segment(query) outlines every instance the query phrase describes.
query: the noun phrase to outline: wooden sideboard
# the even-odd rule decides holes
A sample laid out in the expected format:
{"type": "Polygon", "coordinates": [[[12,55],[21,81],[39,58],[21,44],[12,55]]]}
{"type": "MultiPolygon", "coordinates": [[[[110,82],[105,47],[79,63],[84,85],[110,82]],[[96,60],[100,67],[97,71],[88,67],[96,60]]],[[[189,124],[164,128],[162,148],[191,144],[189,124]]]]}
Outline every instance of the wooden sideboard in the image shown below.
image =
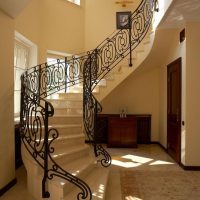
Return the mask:
{"type": "Polygon", "coordinates": [[[127,115],[127,118],[123,118],[122,120],[118,114],[98,114],[97,121],[97,129],[98,131],[95,137],[97,142],[100,143],[107,143],[109,147],[113,144],[109,145],[109,138],[111,138],[111,134],[115,139],[115,136],[113,136],[113,131],[121,138],[121,134],[122,134],[126,135],[126,139],[124,138],[124,141],[115,141],[114,143],[115,143],[119,143],[112,146],[127,146],[131,145],[136,146],[136,144],[147,144],[151,142],[151,115],[149,114],[144,114],[136,115],[138,114],[132,115],[127,115]],[[130,138],[127,135],[127,131],[128,132],[132,132],[132,138],[130,138]],[[125,131],[121,132],[119,127],[125,127],[125,131]],[[118,126],[110,130],[109,125],[111,123],[110,127],[114,126],[118,126]],[[126,144],[130,142],[131,141],[132,141],[132,144],[126,144]],[[125,141],[126,140],[127,140],[127,136],[128,137],[128,141],[125,141]],[[127,119],[132,119],[130,120],[127,119]]]}
{"type": "Polygon", "coordinates": [[[137,145],[137,135],[136,118],[132,116],[132,117],[121,118],[119,117],[109,117],[108,120],[108,141],[107,143],[108,147],[136,147],[137,145]]]}

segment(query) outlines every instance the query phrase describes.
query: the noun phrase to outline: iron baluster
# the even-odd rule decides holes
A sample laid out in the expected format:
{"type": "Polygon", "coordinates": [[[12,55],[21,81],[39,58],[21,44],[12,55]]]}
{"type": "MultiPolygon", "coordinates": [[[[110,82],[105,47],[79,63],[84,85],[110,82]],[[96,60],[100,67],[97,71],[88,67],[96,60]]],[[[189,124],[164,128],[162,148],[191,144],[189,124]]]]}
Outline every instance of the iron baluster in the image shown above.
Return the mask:
{"type": "Polygon", "coordinates": [[[132,67],[133,66],[132,61],[132,45],[131,44],[132,40],[131,42],[132,31],[131,33],[132,27],[131,18],[130,16],[128,20],[129,20],[128,24],[129,22],[129,39],[130,53],[130,58],[129,67],[132,67]]]}
{"type": "Polygon", "coordinates": [[[44,129],[45,129],[44,132],[44,174],[42,182],[42,197],[44,198],[48,198],[50,197],[50,193],[48,192],[46,188],[47,188],[46,183],[47,185],[48,171],[48,156],[49,152],[48,137],[48,119],[49,115],[48,106],[47,102],[45,102],[45,119],[44,126],[45,124],[44,129]]]}
{"type": "Polygon", "coordinates": [[[67,57],[65,57],[65,94],[67,91],[67,57]]]}
{"type": "Polygon", "coordinates": [[[91,92],[92,82],[92,68],[91,70],[92,66],[92,55],[89,55],[89,75],[88,73],[89,77],[89,89],[91,92]]]}
{"type": "Polygon", "coordinates": [[[41,70],[41,65],[39,65],[39,73],[38,86],[38,97],[39,97],[41,93],[40,89],[41,91],[41,80],[42,82],[41,78],[42,68],[41,70]]]}
{"type": "Polygon", "coordinates": [[[159,4],[158,0],[154,0],[154,10],[155,12],[159,12],[159,4]]]}
{"type": "Polygon", "coordinates": [[[97,150],[97,134],[96,136],[97,132],[97,101],[95,101],[94,112],[94,141],[93,145],[94,145],[95,156],[98,157],[97,150]]]}

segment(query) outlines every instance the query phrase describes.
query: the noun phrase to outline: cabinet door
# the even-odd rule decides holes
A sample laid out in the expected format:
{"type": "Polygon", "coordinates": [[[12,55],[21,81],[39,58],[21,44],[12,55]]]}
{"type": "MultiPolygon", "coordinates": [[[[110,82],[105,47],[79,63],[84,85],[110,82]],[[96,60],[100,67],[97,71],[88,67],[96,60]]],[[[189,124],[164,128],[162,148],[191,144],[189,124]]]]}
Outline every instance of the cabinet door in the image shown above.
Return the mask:
{"type": "Polygon", "coordinates": [[[151,139],[151,116],[141,116],[137,117],[137,143],[142,144],[146,144],[150,143],[151,139]]]}
{"type": "Polygon", "coordinates": [[[120,147],[121,145],[121,128],[117,125],[117,123],[118,125],[117,120],[111,120],[109,121],[108,130],[109,134],[108,135],[108,147],[114,146],[116,147],[120,147]]]}
{"type": "Polygon", "coordinates": [[[134,118],[122,118],[124,119],[118,118],[110,118],[108,124],[108,147],[135,147],[137,146],[137,142],[136,125],[136,119],[134,118]]]}
{"type": "Polygon", "coordinates": [[[126,119],[122,121],[121,126],[121,145],[125,147],[133,147],[137,146],[137,142],[136,125],[136,120],[134,119],[126,119]]]}

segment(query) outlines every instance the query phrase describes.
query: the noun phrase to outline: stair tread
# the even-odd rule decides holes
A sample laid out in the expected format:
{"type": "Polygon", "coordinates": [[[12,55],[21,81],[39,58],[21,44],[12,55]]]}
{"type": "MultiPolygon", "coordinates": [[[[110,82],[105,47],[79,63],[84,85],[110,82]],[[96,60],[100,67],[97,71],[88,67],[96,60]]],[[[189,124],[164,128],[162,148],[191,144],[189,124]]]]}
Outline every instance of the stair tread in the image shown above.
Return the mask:
{"type": "Polygon", "coordinates": [[[83,108],[77,107],[70,107],[72,108],[66,107],[57,107],[53,109],[56,110],[61,110],[74,109],[81,109],[83,108]]]}
{"type": "MultiPolygon", "coordinates": [[[[80,134],[71,134],[63,135],[59,135],[58,139],[57,137],[56,139],[53,144],[54,144],[58,143],[63,142],[63,144],[64,144],[66,140],[75,139],[81,139],[85,138],[85,135],[82,133],[78,133],[80,134]]],[[[44,139],[40,139],[41,142],[42,141],[44,141],[44,139]]],[[[52,140],[52,138],[49,138],[49,140],[52,140]]],[[[37,141],[39,141],[40,140],[36,140],[37,141]]]]}
{"type": "MultiPolygon", "coordinates": [[[[51,125],[48,125],[48,128],[80,128],[83,126],[80,124],[55,124],[51,125]]],[[[34,126],[30,125],[30,127],[36,127],[38,126],[34,126]]],[[[41,125],[42,128],[44,128],[44,125],[41,125]]]]}
{"type": "MultiPolygon", "coordinates": [[[[80,175],[85,172],[84,171],[88,169],[91,170],[96,166],[94,158],[92,161],[91,157],[87,156],[86,158],[86,156],[79,159],[69,163],[65,164],[62,165],[62,169],[66,170],[69,173],[80,178],[81,178],[80,175]]],[[[66,187],[67,184],[69,184],[69,181],[62,179],[58,178],[60,177],[54,177],[56,178],[52,179],[52,183],[58,185],[60,187],[66,187]]]]}
{"type": "Polygon", "coordinates": [[[86,156],[82,158],[80,158],[74,161],[69,164],[63,164],[62,168],[63,166],[63,168],[68,170],[68,172],[75,176],[77,176],[78,175],[90,165],[91,165],[95,164],[95,160],[92,160],[88,155],[86,158],[86,156]]]}
{"type": "MultiPolygon", "coordinates": [[[[84,181],[87,183],[91,190],[92,194],[92,199],[95,200],[103,200],[105,197],[106,188],[108,179],[109,171],[109,170],[102,167],[96,167],[89,175],[84,181]]],[[[63,200],[76,199],[77,195],[80,191],[80,190],[76,188],[77,189],[72,190],[63,200]]]]}
{"type": "Polygon", "coordinates": [[[85,138],[85,136],[82,132],[81,134],[70,134],[66,135],[62,136],[64,135],[58,137],[56,140],[57,141],[61,142],[59,141],[64,140],[74,139],[81,138],[85,138]]]}
{"type": "Polygon", "coordinates": [[[81,127],[83,126],[80,124],[62,124],[64,125],[60,124],[56,124],[54,125],[49,125],[49,128],[72,128],[76,127],[74,128],[81,127]]]}
{"type": "Polygon", "coordinates": [[[62,101],[60,102],[67,101],[65,102],[70,101],[82,102],[83,100],[84,99],[80,99],[73,97],[75,98],[64,99],[66,98],[61,98],[55,99],[57,98],[53,99],[48,99],[49,102],[55,101],[59,101],[57,102],[62,101]]]}
{"type": "Polygon", "coordinates": [[[53,158],[56,159],[57,159],[64,156],[72,154],[76,152],[79,152],[85,150],[89,150],[89,146],[85,144],[83,144],[83,146],[82,144],[80,148],[80,146],[75,146],[71,147],[71,145],[68,149],[67,146],[65,150],[63,153],[63,149],[61,149],[57,148],[56,150],[52,155],[53,158]]]}
{"type": "Polygon", "coordinates": [[[54,117],[82,117],[84,115],[80,114],[66,114],[64,115],[58,114],[51,116],[54,117]]]}

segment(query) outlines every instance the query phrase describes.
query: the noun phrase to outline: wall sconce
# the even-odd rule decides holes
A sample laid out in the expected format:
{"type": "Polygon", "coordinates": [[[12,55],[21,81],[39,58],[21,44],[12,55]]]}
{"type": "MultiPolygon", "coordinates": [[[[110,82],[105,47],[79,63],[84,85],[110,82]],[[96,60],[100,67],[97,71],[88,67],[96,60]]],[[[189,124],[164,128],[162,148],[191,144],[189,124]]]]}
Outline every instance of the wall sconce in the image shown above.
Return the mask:
{"type": "Polygon", "coordinates": [[[119,4],[121,4],[122,7],[126,7],[126,4],[132,4],[133,2],[134,1],[122,0],[121,1],[117,1],[114,3],[119,4]]]}

